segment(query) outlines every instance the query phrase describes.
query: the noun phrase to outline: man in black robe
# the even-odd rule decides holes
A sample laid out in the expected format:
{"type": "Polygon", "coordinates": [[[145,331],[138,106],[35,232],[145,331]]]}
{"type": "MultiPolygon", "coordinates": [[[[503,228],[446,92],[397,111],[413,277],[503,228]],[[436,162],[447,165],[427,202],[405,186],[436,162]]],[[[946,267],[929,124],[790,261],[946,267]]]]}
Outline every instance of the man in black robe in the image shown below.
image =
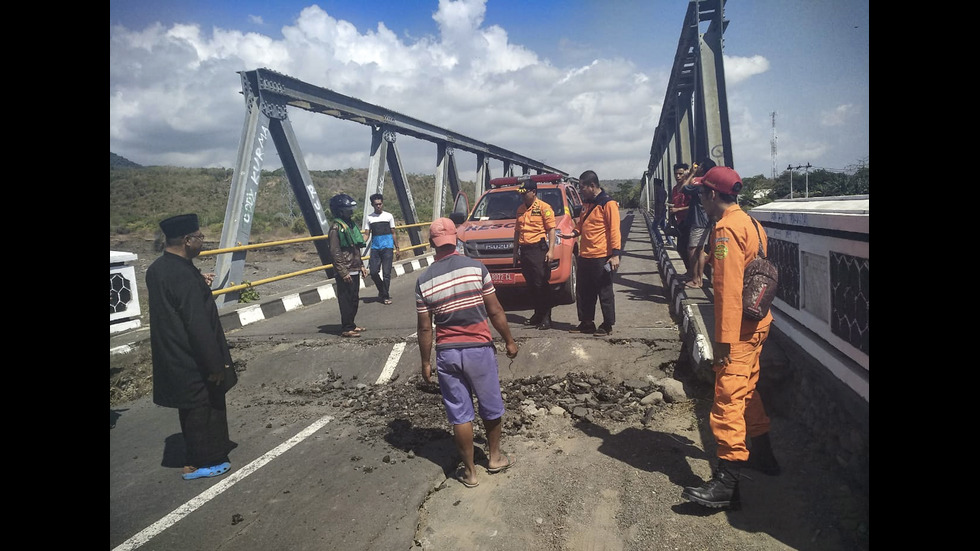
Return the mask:
{"type": "Polygon", "coordinates": [[[147,268],[146,279],[149,301],[150,329],[153,371],[153,400],[156,405],[178,409],[187,455],[182,477],[186,480],[222,475],[230,470],[228,454],[237,445],[229,439],[225,395],[238,381],[209,283],[192,261],[202,250],[204,237],[199,228],[198,215],[185,214],[166,219],[159,224],[166,238],[165,252],[147,268]]]}

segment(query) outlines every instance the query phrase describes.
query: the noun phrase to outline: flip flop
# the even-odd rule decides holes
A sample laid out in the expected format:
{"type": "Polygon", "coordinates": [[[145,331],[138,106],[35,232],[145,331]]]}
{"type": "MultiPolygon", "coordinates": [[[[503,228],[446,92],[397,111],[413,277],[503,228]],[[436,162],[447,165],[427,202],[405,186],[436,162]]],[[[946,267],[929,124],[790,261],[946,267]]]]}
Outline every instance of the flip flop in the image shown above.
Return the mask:
{"type": "Polygon", "coordinates": [[[487,470],[488,473],[493,474],[503,472],[507,470],[517,462],[505,454],[505,457],[507,457],[508,463],[502,467],[492,468],[488,467],[487,470]]]}
{"type": "Polygon", "coordinates": [[[359,332],[353,331],[347,331],[340,334],[341,337],[352,338],[356,338],[361,336],[359,332]]]}
{"type": "Polygon", "coordinates": [[[473,483],[469,483],[461,476],[457,476],[456,479],[463,485],[468,488],[474,488],[478,486],[479,486],[479,482],[473,483]]]}
{"type": "Polygon", "coordinates": [[[386,305],[390,305],[392,304],[392,300],[390,299],[386,299],[382,302],[386,305]]]}
{"type": "Polygon", "coordinates": [[[219,476],[229,471],[230,469],[230,462],[225,462],[220,464],[209,467],[203,467],[189,473],[183,473],[181,477],[185,480],[191,480],[201,478],[219,476]]]}
{"type": "Polygon", "coordinates": [[[351,331],[358,332],[362,332],[367,330],[366,328],[362,327],[357,327],[351,331]]]}

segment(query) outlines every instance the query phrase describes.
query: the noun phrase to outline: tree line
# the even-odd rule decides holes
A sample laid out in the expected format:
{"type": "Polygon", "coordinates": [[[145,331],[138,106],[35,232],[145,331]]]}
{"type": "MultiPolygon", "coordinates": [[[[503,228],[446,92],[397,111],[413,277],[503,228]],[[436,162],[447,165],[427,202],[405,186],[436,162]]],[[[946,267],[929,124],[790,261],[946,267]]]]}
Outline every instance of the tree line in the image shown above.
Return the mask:
{"type": "MultiPolygon", "coordinates": [[[[231,168],[185,168],[162,166],[141,166],[110,153],[110,235],[157,232],[159,219],[187,212],[198,212],[203,226],[218,232],[224,219],[233,173],[231,168]]],[[[842,171],[818,168],[785,171],[774,179],[760,175],[744,178],[740,202],[748,207],[759,206],[778,199],[803,197],[807,189],[811,198],[847,195],[866,195],[870,193],[869,162],[865,159],[842,171]]],[[[273,237],[310,235],[297,201],[283,169],[261,172],[251,234],[273,237]]],[[[310,179],[325,209],[331,196],[346,192],[362,203],[368,169],[347,168],[342,170],[310,171],[310,179]]],[[[407,176],[411,188],[419,222],[433,219],[431,199],[435,185],[435,176],[431,174],[411,174],[407,176]]],[[[624,209],[644,206],[640,180],[617,181],[607,190],[624,209]]],[[[385,207],[400,223],[405,221],[390,174],[386,173],[385,207]]],[[[363,204],[354,215],[358,224],[363,218],[363,204]]],[[[452,208],[452,197],[447,197],[444,203],[446,209],[452,208]]],[[[462,189],[472,189],[473,182],[461,182],[462,189]]]]}
{"type": "MultiPolygon", "coordinates": [[[[750,207],[758,206],[780,199],[803,198],[808,190],[809,197],[826,197],[852,195],[870,195],[869,159],[864,159],[840,171],[815,167],[808,170],[798,169],[786,169],[774,179],[766,177],[761,174],[750,177],[743,177],[743,189],[738,196],[740,204],[750,207]]],[[[641,192],[641,180],[627,180],[619,185],[617,190],[610,193],[623,208],[637,208],[645,205],[641,192]]]]}

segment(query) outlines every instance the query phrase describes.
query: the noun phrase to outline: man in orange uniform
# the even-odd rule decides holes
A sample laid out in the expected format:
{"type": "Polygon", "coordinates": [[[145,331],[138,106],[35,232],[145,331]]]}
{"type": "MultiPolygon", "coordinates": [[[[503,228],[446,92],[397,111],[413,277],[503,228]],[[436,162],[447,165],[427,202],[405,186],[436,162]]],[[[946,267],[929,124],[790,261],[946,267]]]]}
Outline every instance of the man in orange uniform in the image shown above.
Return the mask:
{"type": "Polygon", "coordinates": [[[514,264],[520,259],[521,270],[527,284],[534,306],[534,314],[525,321],[525,325],[535,325],[542,330],[550,329],[553,303],[549,282],[551,275],[551,261],[554,256],[556,222],[553,209],[548,203],[538,198],[536,183],[528,177],[517,190],[521,195],[523,204],[517,209],[514,240],[514,264]]]}
{"type": "Polygon", "coordinates": [[[582,173],[579,179],[579,189],[586,207],[573,234],[562,238],[574,238],[581,235],[578,255],[576,259],[578,278],[576,290],[579,325],[569,331],[575,333],[590,333],[599,336],[610,335],[615,321],[615,304],[612,283],[612,277],[620,265],[621,242],[619,208],[617,203],[601,188],[596,172],[589,170],[582,173]],[[597,329],[594,323],[596,303],[598,298],[604,320],[597,329]]]}
{"type": "Polygon", "coordinates": [[[779,474],[779,469],[768,441],[770,422],[756,387],[760,373],[759,358],[772,321],[771,312],[762,320],[757,321],[743,315],[742,304],[744,267],[758,255],[760,237],[764,250],[768,250],[768,238],[761,226],[757,229],[751,218],[737,203],[737,195],[742,186],[740,176],[732,168],[717,166],[708,171],[703,177],[694,179],[694,184],[700,186],[700,198],[708,214],[716,223],[709,242],[713,274],[715,328],[713,348],[715,378],[714,401],[710,414],[710,426],[717,443],[718,463],[712,478],[701,486],[683,488],[682,497],[701,505],[713,508],[729,507],[737,508],[739,504],[738,479],[741,467],[754,468],[768,474],[779,474]],[[746,443],[746,435],[752,438],[751,458],[746,443]]]}

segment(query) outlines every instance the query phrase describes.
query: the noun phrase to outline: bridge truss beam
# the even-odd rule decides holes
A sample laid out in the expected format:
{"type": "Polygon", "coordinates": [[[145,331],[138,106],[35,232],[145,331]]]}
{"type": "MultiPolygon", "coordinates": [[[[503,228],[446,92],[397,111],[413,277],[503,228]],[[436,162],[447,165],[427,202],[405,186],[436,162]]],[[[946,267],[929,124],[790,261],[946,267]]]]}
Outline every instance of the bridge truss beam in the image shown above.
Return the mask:
{"type": "Polygon", "coordinates": [[[719,165],[734,166],[732,152],[723,57],[723,35],[728,23],[724,18],[724,6],[727,0],[691,0],[684,20],[660,118],[653,137],[648,164],[643,182],[652,182],[653,178],[662,178],[668,191],[675,185],[672,167],[677,162],[691,163],[708,157],[719,165]],[[708,23],[705,32],[701,32],[701,23],[708,23]]]}
{"type": "MultiPolygon", "coordinates": [[[[259,187],[262,163],[271,139],[282,161],[285,173],[298,202],[311,236],[325,235],[329,228],[329,220],[313,185],[287,114],[287,107],[294,107],[370,126],[372,130],[369,170],[363,203],[366,209],[372,193],[382,193],[387,165],[407,224],[419,223],[411,188],[396,146],[397,134],[406,135],[435,144],[436,188],[433,199],[433,213],[440,216],[448,202],[445,195],[447,184],[454,198],[461,189],[453,151],[464,150],[477,156],[477,175],[473,199],[490,187],[490,159],[502,160],[504,176],[513,175],[514,167],[519,165],[525,175],[529,172],[567,174],[561,170],[503,148],[495,146],[367,102],[316,86],[268,69],[239,72],[247,109],[219,247],[226,248],[248,244],[259,187]]],[[[228,255],[218,255],[212,289],[219,289],[242,283],[246,250],[228,255]]],[[[326,240],[316,240],[315,245],[323,265],[331,263],[326,240]]],[[[240,292],[230,292],[218,296],[219,306],[238,300],[240,292]]],[[[418,245],[422,243],[421,228],[411,228],[409,232],[412,244],[418,245]]],[[[416,254],[424,254],[423,249],[413,249],[416,254]]]]}

